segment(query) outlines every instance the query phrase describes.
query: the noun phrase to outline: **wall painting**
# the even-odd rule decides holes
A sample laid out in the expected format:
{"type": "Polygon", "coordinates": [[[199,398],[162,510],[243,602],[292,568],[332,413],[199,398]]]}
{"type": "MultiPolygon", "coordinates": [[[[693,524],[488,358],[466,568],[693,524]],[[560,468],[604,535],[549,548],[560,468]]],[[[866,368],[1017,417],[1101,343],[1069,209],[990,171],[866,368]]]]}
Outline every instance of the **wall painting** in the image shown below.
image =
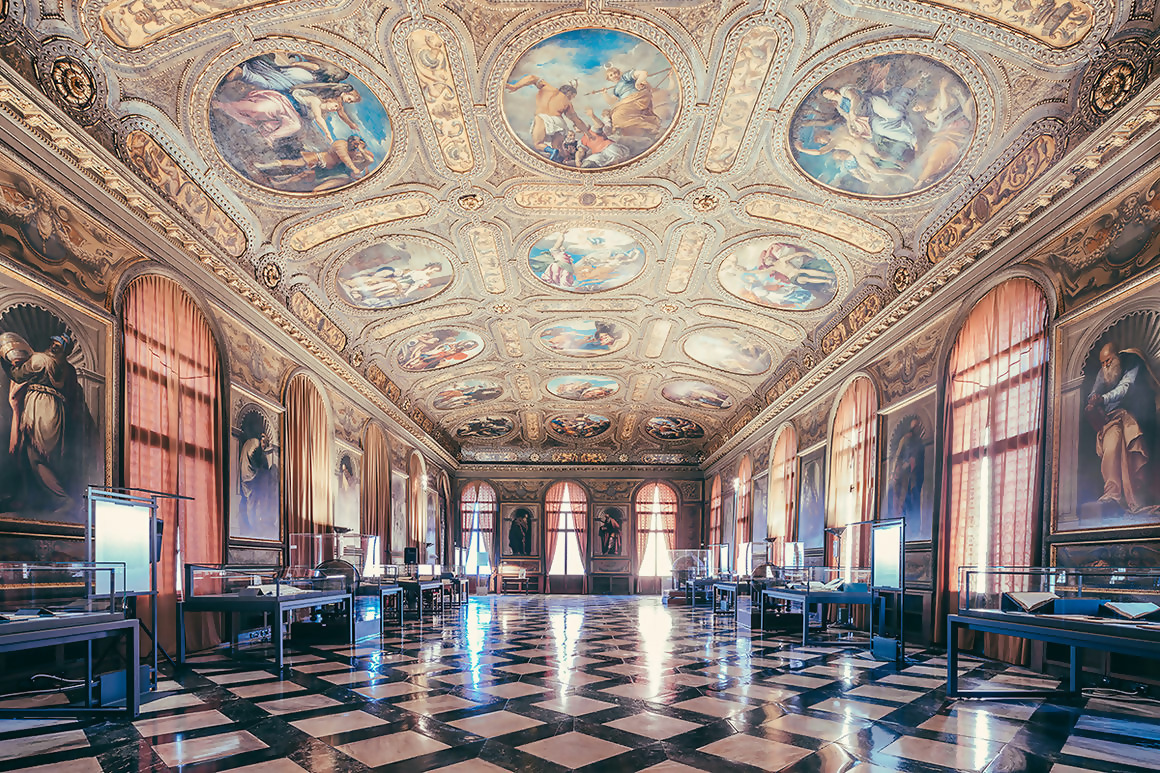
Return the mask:
{"type": "Polygon", "coordinates": [[[590,293],[613,289],[628,283],[641,274],[646,264],[645,250],[634,237],[611,228],[590,228],[572,227],[548,233],[531,246],[528,257],[530,269],[540,280],[554,288],[574,293],[590,293]]]}
{"type": "Polygon", "coordinates": [[[448,287],[454,278],[454,270],[450,261],[439,251],[426,243],[402,237],[388,237],[383,240],[357,250],[342,263],[337,272],[336,285],[340,298],[355,307],[369,309],[385,309],[413,304],[429,299],[448,287]]]}
{"type": "Polygon", "coordinates": [[[836,273],[828,260],[819,256],[811,249],[795,243],[770,239],[758,239],[747,242],[727,255],[720,265],[718,275],[722,287],[729,293],[741,299],[758,305],[781,310],[804,311],[822,307],[834,299],[838,286],[836,273]]]}

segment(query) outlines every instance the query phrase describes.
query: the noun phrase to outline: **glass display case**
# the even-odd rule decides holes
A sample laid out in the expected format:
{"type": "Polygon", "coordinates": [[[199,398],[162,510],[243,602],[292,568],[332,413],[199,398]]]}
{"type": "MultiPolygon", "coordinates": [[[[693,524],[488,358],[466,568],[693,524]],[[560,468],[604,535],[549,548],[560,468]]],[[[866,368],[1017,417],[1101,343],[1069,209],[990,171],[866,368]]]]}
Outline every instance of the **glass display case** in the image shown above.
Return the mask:
{"type": "Polygon", "coordinates": [[[289,535],[289,560],[287,565],[295,575],[303,575],[305,570],[345,570],[350,573],[344,564],[352,568],[357,574],[350,579],[355,580],[364,575],[374,575],[382,565],[382,540],[377,536],[351,533],[339,534],[311,534],[299,533],[289,535]]]}
{"type": "Polygon", "coordinates": [[[765,582],[766,587],[777,587],[797,590],[824,591],[868,591],[872,572],[864,568],[798,567],[769,567],[765,582]]]}
{"type": "Polygon", "coordinates": [[[271,597],[278,598],[309,593],[331,593],[344,591],[348,586],[347,578],[341,574],[333,574],[318,570],[299,569],[293,572],[285,571],[278,567],[253,567],[222,565],[188,564],[186,568],[186,594],[191,599],[213,596],[254,597],[271,597]]]}
{"type": "Polygon", "coordinates": [[[710,555],[709,567],[711,576],[728,576],[733,573],[732,554],[732,545],[722,543],[710,545],[708,548],[710,555]]]}
{"type": "Polygon", "coordinates": [[[1160,630],[1160,569],[1140,569],[1101,567],[1083,568],[1035,567],[962,567],[959,574],[959,606],[961,614],[987,614],[1010,613],[1086,623],[1109,623],[1142,627],[1151,630],[1160,630]]]}
{"type": "Polygon", "coordinates": [[[126,569],[125,564],[84,562],[52,563],[0,562],[0,632],[5,631],[5,623],[26,623],[32,621],[57,621],[61,623],[83,616],[98,615],[124,616],[125,583],[126,569]]]}
{"type": "Polygon", "coordinates": [[[710,554],[708,550],[690,550],[685,549],[671,551],[673,588],[682,589],[688,581],[697,578],[705,577],[709,575],[710,554]]]}

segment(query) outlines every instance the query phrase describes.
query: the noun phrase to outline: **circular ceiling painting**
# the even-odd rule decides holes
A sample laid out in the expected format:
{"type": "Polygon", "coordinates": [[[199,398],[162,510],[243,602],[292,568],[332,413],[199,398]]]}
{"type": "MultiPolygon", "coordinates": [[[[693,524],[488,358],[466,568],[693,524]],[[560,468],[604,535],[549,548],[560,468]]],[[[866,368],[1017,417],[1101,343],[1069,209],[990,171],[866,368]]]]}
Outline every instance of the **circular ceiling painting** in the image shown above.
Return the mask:
{"type": "Polygon", "coordinates": [[[791,155],[803,171],[819,183],[848,193],[873,196],[900,196],[924,190],[943,180],[962,160],[974,136],[977,121],[973,96],[961,77],[936,60],[915,54],[892,54],[878,56],[840,68],[821,81],[795,110],[790,122],[791,155]]]}
{"type": "Polygon", "coordinates": [[[558,33],[529,48],[518,58],[504,83],[501,110],[510,129],[528,150],[556,165],[583,170],[598,170],[622,165],[648,152],[668,134],[679,109],[679,89],[672,65],[656,46],[634,35],[614,30],[587,28],[558,33]]]}
{"type": "Polygon", "coordinates": [[[506,417],[487,416],[469,420],[458,428],[455,433],[458,438],[497,438],[509,433],[515,428],[512,420],[506,417]]]}
{"type": "Polygon", "coordinates": [[[833,267],[826,259],[819,257],[810,249],[795,243],[768,239],[756,239],[747,242],[729,254],[722,262],[718,272],[719,280],[726,291],[745,301],[780,310],[803,311],[821,307],[833,300],[837,290],[837,278],[833,267]]]}
{"type": "Polygon", "coordinates": [[[600,399],[614,394],[620,390],[620,384],[615,379],[598,376],[574,375],[564,375],[549,380],[546,385],[549,392],[554,395],[566,399],[583,401],[600,399]]]}
{"type": "Polygon", "coordinates": [[[686,354],[692,359],[711,368],[742,375],[754,375],[766,372],[772,365],[771,355],[767,348],[757,341],[735,331],[721,329],[695,333],[686,338],[683,347],[686,354]]]}
{"type": "Polygon", "coordinates": [[[322,58],[275,50],[252,58],[229,71],[216,86],[210,104],[210,133],[217,150],[233,169],[255,184],[277,192],[306,193],[329,191],[350,185],[377,169],[386,160],[391,148],[391,124],[385,108],[368,86],[348,71],[322,58]]]}
{"type": "Polygon", "coordinates": [[[570,438],[589,438],[597,436],[607,431],[611,425],[610,419],[603,416],[591,414],[577,414],[566,416],[558,416],[549,421],[549,428],[559,435],[570,438]]]}
{"type": "Polygon", "coordinates": [[[452,366],[467,361],[481,353],[484,347],[482,338],[473,332],[451,329],[437,329],[419,335],[405,342],[399,352],[398,359],[399,366],[404,370],[415,372],[429,371],[452,366]]]}
{"type": "Polygon", "coordinates": [[[617,351],[627,345],[630,339],[630,335],[625,327],[616,322],[585,319],[578,319],[564,322],[546,328],[540,334],[540,343],[550,351],[561,354],[580,357],[590,357],[617,351]]]}
{"type": "Polygon", "coordinates": [[[500,397],[504,391],[501,385],[491,381],[476,379],[470,379],[456,382],[440,390],[434,395],[432,404],[435,409],[444,410],[452,410],[474,406],[500,397]]]}
{"type": "Polygon", "coordinates": [[[695,422],[681,417],[664,416],[650,418],[644,425],[646,432],[657,439],[670,441],[675,440],[698,439],[704,437],[705,431],[703,427],[695,422]]]}
{"type": "Polygon", "coordinates": [[[447,287],[453,279],[454,271],[450,262],[439,251],[425,243],[401,237],[394,237],[358,250],[345,261],[338,270],[336,284],[340,298],[354,306],[369,309],[381,309],[407,305],[425,300],[437,294],[447,287]]]}
{"type": "Polygon", "coordinates": [[[532,245],[528,258],[533,273],[546,284],[561,290],[580,293],[596,292],[620,287],[639,276],[645,267],[645,251],[635,238],[619,231],[605,228],[576,228],[563,229],[549,233],[532,245]]]}
{"type": "Polygon", "coordinates": [[[661,395],[667,400],[686,407],[706,409],[728,409],[734,406],[733,398],[723,390],[709,383],[698,381],[678,381],[666,385],[662,388],[661,395]]]}

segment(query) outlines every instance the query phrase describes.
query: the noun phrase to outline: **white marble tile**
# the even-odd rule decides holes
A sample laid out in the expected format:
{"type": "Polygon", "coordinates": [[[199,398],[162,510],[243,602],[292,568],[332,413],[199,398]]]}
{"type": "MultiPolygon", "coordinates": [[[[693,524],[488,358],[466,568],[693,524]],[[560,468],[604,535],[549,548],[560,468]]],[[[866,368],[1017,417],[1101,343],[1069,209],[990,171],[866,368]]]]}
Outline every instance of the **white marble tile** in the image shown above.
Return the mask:
{"type": "Polygon", "coordinates": [[[578,732],[568,732],[537,741],[518,747],[522,751],[537,756],[568,768],[580,767],[604,760],[630,750],[627,747],[578,732]]]}
{"type": "Polygon", "coordinates": [[[734,762],[753,766],[769,771],[778,771],[811,754],[812,750],[744,734],[735,734],[702,747],[698,750],[704,753],[719,756],[734,762]]]}
{"type": "Polygon", "coordinates": [[[382,735],[334,747],[340,751],[370,767],[377,767],[448,749],[448,745],[414,731],[409,730],[386,735],[382,735]]]}
{"type": "Polygon", "coordinates": [[[86,748],[89,744],[87,737],[82,730],[67,730],[61,732],[0,741],[0,762],[12,760],[42,754],[86,748]]]}
{"type": "Polygon", "coordinates": [[[384,720],[362,711],[350,711],[293,721],[291,725],[314,737],[326,736],[387,724],[384,720]]]}
{"type": "Polygon", "coordinates": [[[172,767],[222,758],[260,749],[268,748],[266,744],[248,731],[235,731],[227,733],[183,740],[171,743],[154,746],[154,750],[166,764],[172,767]]]}
{"type": "Polygon", "coordinates": [[[498,711],[454,721],[447,723],[469,733],[488,738],[494,738],[545,724],[543,722],[517,714],[505,711],[498,711]]]}

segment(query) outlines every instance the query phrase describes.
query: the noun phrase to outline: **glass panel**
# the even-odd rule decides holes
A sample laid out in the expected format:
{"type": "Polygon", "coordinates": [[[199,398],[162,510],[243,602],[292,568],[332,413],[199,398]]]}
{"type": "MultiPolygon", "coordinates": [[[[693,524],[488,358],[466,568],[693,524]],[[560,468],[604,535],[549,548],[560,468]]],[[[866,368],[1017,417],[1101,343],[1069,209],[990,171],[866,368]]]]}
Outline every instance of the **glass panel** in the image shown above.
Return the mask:
{"type": "Polygon", "coordinates": [[[342,574],[302,570],[289,576],[279,567],[256,567],[217,565],[191,564],[186,566],[187,592],[192,597],[212,595],[267,596],[295,595],[312,592],[340,592],[348,587],[349,578],[342,574]]]}
{"type": "Polygon", "coordinates": [[[1031,614],[1063,619],[1128,626],[1143,626],[1151,630],[1160,630],[1160,569],[1137,569],[1102,567],[1077,569],[1047,567],[962,567],[960,571],[960,612],[966,614],[1031,614]]]}
{"type": "Polygon", "coordinates": [[[123,614],[126,568],[123,564],[78,563],[44,563],[0,562],[0,633],[4,630],[3,624],[39,619],[47,619],[95,614],[123,614]]]}

